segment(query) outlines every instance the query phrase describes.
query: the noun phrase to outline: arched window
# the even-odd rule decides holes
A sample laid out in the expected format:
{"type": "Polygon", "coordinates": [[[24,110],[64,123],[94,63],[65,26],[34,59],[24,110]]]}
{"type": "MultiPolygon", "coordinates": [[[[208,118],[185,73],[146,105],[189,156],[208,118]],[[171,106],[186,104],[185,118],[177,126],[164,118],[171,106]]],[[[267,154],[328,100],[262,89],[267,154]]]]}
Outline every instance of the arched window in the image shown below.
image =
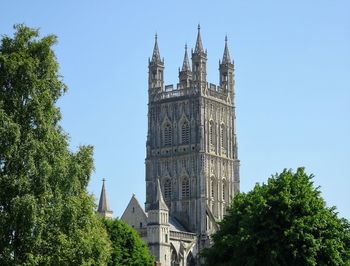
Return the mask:
{"type": "Polygon", "coordinates": [[[182,125],[181,130],[181,143],[184,144],[189,144],[189,124],[186,120],[182,125]]]}
{"type": "Polygon", "coordinates": [[[172,129],[170,123],[169,123],[165,124],[165,125],[163,129],[163,145],[166,146],[171,146],[172,144],[172,129]]]}
{"type": "Polygon", "coordinates": [[[210,121],[209,128],[209,141],[211,145],[214,145],[214,122],[212,121],[210,121]]]}
{"type": "Polygon", "coordinates": [[[225,148],[226,144],[226,134],[225,125],[223,124],[221,124],[220,131],[220,136],[221,148],[225,148]]]}
{"type": "Polygon", "coordinates": [[[170,179],[167,179],[164,184],[164,194],[165,200],[169,200],[171,199],[172,191],[171,183],[170,179]]]}
{"type": "Polygon", "coordinates": [[[190,195],[190,183],[188,178],[184,178],[182,182],[182,197],[184,198],[188,198],[190,195]]]}

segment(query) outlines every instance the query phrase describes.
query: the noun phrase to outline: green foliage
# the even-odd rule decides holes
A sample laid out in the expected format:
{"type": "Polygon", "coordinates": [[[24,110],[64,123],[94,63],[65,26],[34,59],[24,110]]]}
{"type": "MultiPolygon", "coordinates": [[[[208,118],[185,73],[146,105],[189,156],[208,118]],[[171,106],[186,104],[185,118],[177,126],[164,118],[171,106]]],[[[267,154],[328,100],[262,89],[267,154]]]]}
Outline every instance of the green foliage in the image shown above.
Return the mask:
{"type": "Polygon", "coordinates": [[[213,235],[214,245],[202,253],[208,265],[350,265],[350,227],[347,220],[338,218],[334,208],[327,208],[318,188],[313,187],[312,176],[305,173],[303,168],[299,168],[296,173],[285,170],[280,174],[269,178],[267,184],[257,185],[249,194],[241,193],[235,197],[227,215],[220,224],[220,230],[213,235]]]}
{"type": "Polygon", "coordinates": [[[81,146],[76,153],[69,151],[67,137],[58,123],[61,117],[59,109],[54,105],[59,97],[67,90],[58,73],[58,65],[52,47],[56,41],[56,37],[51,35],[40,39],[39,32],[22,25],[17,25],[14,37],[3,36],[0,45],[0,238],[0,265],[103,265],[108,262],[110,251],[110,243],[103,225],[94,212],[93,198],[87,194],[86,188],[93,168],[92,146],[81,146]]]}
{"type": "Polygon", "coordinates": [[[115,266],[122,266],[126,265],[131,266],[154,266],[154,259],[150,253],[146,245],[142,241],[136,231],[122,221],[117,219],[112,220],[105,220],[105,225],[107,229],[108,234],[112,243],[112,252],[111,259],[108,265],[115,266]]]}

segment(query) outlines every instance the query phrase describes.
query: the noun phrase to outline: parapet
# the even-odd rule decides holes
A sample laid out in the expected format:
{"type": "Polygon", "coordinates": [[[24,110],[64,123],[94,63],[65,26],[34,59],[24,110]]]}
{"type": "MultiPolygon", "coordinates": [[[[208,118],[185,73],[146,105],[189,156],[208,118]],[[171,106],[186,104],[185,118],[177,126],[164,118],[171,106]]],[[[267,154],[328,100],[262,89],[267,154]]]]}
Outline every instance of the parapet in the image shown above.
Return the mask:
{"type": "Polygon", "coordinates": [[[154,101],[158,101],[167,99],[171,99],[179,97],[199,95],[199,94],[206,97],[215,98],[221,101],[226,101],[228,96],[227,91],[223,89],[223,88],[212,83],[207,82],[204,90],[201,93],[197,84],[192,84],[188,87],[186,87],[181,83],[176,84],[176,86],[172,85],[174,84],[166,85],[162,88],[161,87],[157,88],[158,93],[155,96],[154,101]]]}

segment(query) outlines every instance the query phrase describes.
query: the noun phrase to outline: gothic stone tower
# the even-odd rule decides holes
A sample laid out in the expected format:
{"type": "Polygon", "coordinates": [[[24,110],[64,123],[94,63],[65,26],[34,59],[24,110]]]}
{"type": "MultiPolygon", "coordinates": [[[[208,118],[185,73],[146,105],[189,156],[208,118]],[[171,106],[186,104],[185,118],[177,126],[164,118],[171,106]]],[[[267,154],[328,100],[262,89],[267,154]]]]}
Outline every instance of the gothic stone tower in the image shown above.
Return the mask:
{"type": "Polygon", "coordinates": [[[216,230],[218,221],[222,219],[232,198],[239,190],[239,161],[237,155],[237,148],[234,99],[234,66],[231,60],[226,37],[223,58],[219,65],[220,82],[219,86],[207,82],[206,73],[207,53],[203,48],[199,25],[195,48],[192,52],[192,71],[189,62],[186,45],[182,68],[179,72],[179,82],[176,87],[172,85],[164,86],[164,59],[161,59],[156,36],[152,58],[149,62],[148,105],[148,126],[146,163],[146,199],[145,208],[147,213],[157,201],[156,194],[158,178],[160,182],[160,186],[171,217],[175,217],[187,230],[197,234],[200,248],[209,244],[209,235],[216,230]]]}

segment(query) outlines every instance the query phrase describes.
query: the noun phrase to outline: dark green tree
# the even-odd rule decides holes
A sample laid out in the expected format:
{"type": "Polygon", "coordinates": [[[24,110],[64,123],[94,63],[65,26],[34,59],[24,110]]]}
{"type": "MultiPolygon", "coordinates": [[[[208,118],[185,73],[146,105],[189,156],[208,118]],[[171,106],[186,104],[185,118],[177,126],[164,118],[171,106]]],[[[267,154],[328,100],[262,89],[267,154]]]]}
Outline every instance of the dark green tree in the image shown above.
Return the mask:
{"type": "Polygon", "coordinates": [[[52,48],[56,41],[56,36],[50,35],[40,39],[38,31],[22,25],[16,25],[14,37],[3,36],[0,45],[0,265],[103,265],[108,262],[110,251],[110,243],[103,224],[95,214],[93,200],[86,190],[93,167],[92,146],[83,146],[75,153],[70,151],[67,136],[59,125],[61,114],[55,103],[67,89],[58,72],[59,67],[52,48]]]}
{"type": "Polygon", "coordinates": [[[347,220],[338,218],[334,208],[327,208],[318,188],[314,188],[311,175],[307,175],[302,167],[294,173],[290,170],[286,170],[269,178],[267,184],[257,184],[251,192],[237,195],[228,210],[227,214],[220,224],[220,230],[213,237],[214,244],[211,248],[204,250],[203,255],[207,265],[346,265],[350,265],[350,228],[347,220]]]}
{"type": "Polygon", "coordinates": [[[112,243],[112,253],[111,258],[108,265],[115,266],[122,266],[126,265],[131,266],[154,266],[154,259],[147,247],[142,241],[137,232],[128,225],[122,221],[117,219],[113,220],[105,220],[105,224],[110,239],[112,243]]]}

